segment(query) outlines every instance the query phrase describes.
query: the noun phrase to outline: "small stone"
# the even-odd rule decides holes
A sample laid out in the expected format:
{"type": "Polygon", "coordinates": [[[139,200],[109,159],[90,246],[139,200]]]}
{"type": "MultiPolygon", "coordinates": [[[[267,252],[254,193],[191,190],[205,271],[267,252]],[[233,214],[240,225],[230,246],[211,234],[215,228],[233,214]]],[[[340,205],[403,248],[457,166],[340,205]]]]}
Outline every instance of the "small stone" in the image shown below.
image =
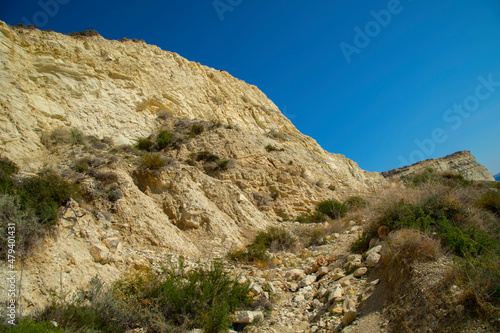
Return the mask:
{"type": "Polygon", "coordinates": [[[271,281],[269,281],[268,283],[267,281],[267,286],[268,290],[272,293],[276,293],[276,289],[271,281]]]}
{"type": "Polygon", "coordinates": [[[305,301],[305,297],[302,295],[298,295],[294,297],[293,301],[297,303],[299,303],[305,301]]]}
{"type": "Polygon", "coordinates": [[[342,297],[344,292],[341,286],[339,285],[337,285],[330,291],[328,299],[329,302],[333,302],[336,298],[338,298],[342,297]]]}
{"type": "Polygon", "coordinates": [[[292,269],[285,274],[285,279],[288,281],[299,281],[305,278],[306,276],[304,271],[300,269],[292,269]]]}
{"type": "Polygon", "coordinates": [[[381,259],[381,255],[380,254],[375,252],[370,252],[366,258],[366,263],[368,267],[374,267],[380,260],[381,259]]]}
{"type": "Polygon", "coordinates": [[[289,284],[289,290],[293,292],[297,291],[299,287],[297,283],[293,282],[289,284]]]}
{"type": "Polygon", "coordinates": [[[343,269],[339,268],[335,268],[332,273],[332,279],[336,281],[337,280],[341,279],[341,278],[345,277],[345,271],[343,269]]]}
{"type": "Polygon", "coordinates": [[[351,284],[351,283],[350,279],[347,278],[342,280],[341,279],[340,283],[342,287],[350,286],[351,284]]]}
{"type": "Polygon", "coordinates": [[[327,289],[323,287],[321,287],[318,292],[318,296],[321,298],[323,298],[326,293],[327,293],[327,289]]]}
{"type": "Polygon", "coordinates": [[[312,306],[315,308],[319,308],[322,304],[318,299],[314,299],[312,303],[312,306]]]}
{"type": "Polygon", "coordinates": [[[317,276],[322,276],[328,273],[329,271],[328,267],[327,266],[323,266],[319,268],[317,272],[317,276]]]}
{"type": "Polygon", "coordinates": [[[382,245],[377,245],[375,246],[368,251],[367,250],[367,255],[371,253],[380,253],[382,248],[382,245]]]}
{"type": "Polygon", "coordinates": [[[254,295],[258,295],[262,293],[262,288],[260,287],[261,286],[255,283],[252,283],[250,286],[250,290],[254,295]]]}
{"type": "Polygon", "coordinates": [[[374,286],[378,284],[380,280],[378,279],[375,280],[370,282],[370,284],[374,286]]]}
{"type": "Polygon", "coordinates": [[[313,326],[310,328],[310,332],[312,333],[316,333],[319,329],[318,326],[313,326]]]}
{"type": "Polygon", "coordinates": [[[111,262],[111,254],[106,247],[104,247],[100,245],[93,245],[89,250],[89,251],[95,262],[101,263],[102,264],[106,264],[111,262]]]}
{"type": "Polygon", "coordinates": [[[352,254],[347,257],[347,261],[345,265],[344,264],[345,269],[349,271],[350,272],[362,266],[362,256],[358,254],[352,254]]]}
{"type": "Polygon", "coordinates": [[[356,311],[347,311],[346,313],[345,311],[343,318],[342,317],[342,322],[344,326],[348,326],[356,317],[357,315],[356,311]]]}
{"type": "Polygon", "coordinates": [[[335,315],[341,315],[343,312],[343,308],[341,307],[334,307],[331,311],[332,314],[335,315]]]}
{"type": "Polygon", "coordinates": [[[232,319],[233,323],[249,324],[257,320],[263,319],[264,317],[263,313],[260,311],[238,311],[233,315],[232,319]]]}
{"type": "Polygon", "coordinates": [[[361,267],[357,269],[356,269],[353,274],[354,277],[360,277],[367,273],[367,270],[369,270],[365,267],[361,267]]]}
{"type": "Polygon", "coordinates": [[[312,275],[309,275],[307,276],[299,282],[299,286],[300,288],[311,285],[312,284],[316,281],[316,276],[312,275]]]}

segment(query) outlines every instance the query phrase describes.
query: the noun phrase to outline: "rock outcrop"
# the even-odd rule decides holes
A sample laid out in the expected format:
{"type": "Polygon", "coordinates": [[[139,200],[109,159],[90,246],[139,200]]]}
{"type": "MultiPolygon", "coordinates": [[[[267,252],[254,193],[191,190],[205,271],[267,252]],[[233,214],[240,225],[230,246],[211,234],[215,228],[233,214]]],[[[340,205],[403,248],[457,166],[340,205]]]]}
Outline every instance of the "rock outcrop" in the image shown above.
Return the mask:
{"type": "Polygon", "coordinates": [[[428,168],[432,168],[438,171],[443,172],[448,171],[461,174],[468,180],[479,181],[493,181],[495,180],[489,170],[484,166],[476,161],[475,157],[468,151],[461,151],[444,157],[436,159],[431,159],[416,163],[412,165],[384,172],[381,174],[386,178],[390,180],[397,180],[403,177],[412,175],[417,173],[422,172],[428,168]]]}
{"type": "Polygon", "coordinates": [[[128,269],[149,266],[149,254],[161,255],[180,254],[193,258],[218,256],[232,248],[242,247],[258,231],[275,222],[294,217],[312,210],[318,201],[370,192],[387,182],[379,173],[362,171],[356,163],[341,155],[324,151],[312,138],[302,135],[268,98],[257,88],[220,71],[187,60],[178,55],[140,41],[124,40],[107,40],[99,36],[69,36],[53,32],[10,27],[0,21],[0,155],[16,162],[23,172],[34,173],[43,168],[50,168],[81,185],[91,202],[84,202],[75,209],[81,218],[66,214],[59,223],[56,231],[25,264],[22,285],[25,306],[30,310],[47,302],[50,296],[82,286],[97,274],[105,281],[111,281],[128,269]],[[140,168],[140,153],[130,147],[139,138],[157,134],[161,130],[167,130],[175,137],[176,145],[159,152],[168,165],[158,170],[140,168]],[[42,138],[60,129],[78,131],[97,140],[110,137],[114,143],[100,148],[82,145],[50,146],[42,138]],[[222,157],[217,161],[232,164],[222,172],[209,172],[211,165],[195,158],[201,151],[222,157]],[[74,166],[77,160],[93,161],[89,172],[76,172],[74,166]],[[196,134],[189,131],[194,124],[204,130],[196,134]],[[110,203],[103,193],[118,193],[110,203]],[[107,183],[98,179],[111,174],[107,183]]]}

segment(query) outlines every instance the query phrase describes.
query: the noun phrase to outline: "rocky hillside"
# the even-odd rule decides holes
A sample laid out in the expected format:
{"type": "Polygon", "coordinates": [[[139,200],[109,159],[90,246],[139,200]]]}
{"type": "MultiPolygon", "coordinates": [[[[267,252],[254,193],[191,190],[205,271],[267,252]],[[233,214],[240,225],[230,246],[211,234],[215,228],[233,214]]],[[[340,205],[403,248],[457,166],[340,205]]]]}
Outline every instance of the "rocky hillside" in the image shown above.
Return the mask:
{"type": "Polygon", "coordinates": [[[384,172],[381,174],[386,178],[390,180],[397,180],[403,177],[414,175],[422,172],[428,168],[432,168],[440,172],[448,171],[461,174],[468,180],[481,181],[493,181],[495,180],[490,171],[485,167],[476,161],[473,155],[468,151],[462,151],[437,159],[431,159],[400,168],[384,172]]]}
{"type": "Polygon", "coordinates": [[[361,170],[356,163],[340,155],[326,152],[311,138],[301,134],[268,98],[257,88],[233,77],[226,72],[209,68],[138,40],[107,40],[94,33],[69,36],[49,31],[10,27],[0,21],[0,155],[13,161],[21,168],[20,178],[48,169],[82,186],[83,198],[61,218],[56,231],[25,264],[22,284],[24,303],[27,309],[46,303],[57,290],[77,288],[97,274],[109,282],[131,267],[141,267],[149,253],[176,253],[194,258],[219,255],[247,243],[255,233],[273,222],[295,218],[314,209],[316,202],[332,198],[344,198],[359,193],[368,193],[387,182],[380,174],[361,170]],[[148,154],[133,147],[139,139],[156,141],[162,132],[169,137],[168,145],[151,155],[163,162],[157,169],[143,163],[148,154]]]}

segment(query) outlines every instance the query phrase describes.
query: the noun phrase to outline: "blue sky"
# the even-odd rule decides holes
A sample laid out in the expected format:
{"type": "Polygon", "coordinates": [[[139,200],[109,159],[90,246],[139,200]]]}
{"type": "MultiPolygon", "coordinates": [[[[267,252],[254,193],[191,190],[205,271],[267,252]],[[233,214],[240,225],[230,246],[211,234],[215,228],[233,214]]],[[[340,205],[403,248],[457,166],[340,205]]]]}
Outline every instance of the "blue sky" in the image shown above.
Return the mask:
{"type": "Polygon", "coordinates": [[[500,2],[496,0],[415,0],[351,1],[329,0],[306,1],[290,0],[248,0],[120,1],[70,0],[12,1],[0,0],[0,19],[10,24],[33,22],[41,28],[66,33],[94,28],[105,38],[116,39],[124,37],[137,38],[211,67],[225,70],[234,76],[259,87],[290,119],[301,132],[314,138],[328,151],[343,154],[357,162],[365,170],[384,171],[423,159],[440,157],[461,150],[470,150],[493,174],[500,173],[500,2]]]}

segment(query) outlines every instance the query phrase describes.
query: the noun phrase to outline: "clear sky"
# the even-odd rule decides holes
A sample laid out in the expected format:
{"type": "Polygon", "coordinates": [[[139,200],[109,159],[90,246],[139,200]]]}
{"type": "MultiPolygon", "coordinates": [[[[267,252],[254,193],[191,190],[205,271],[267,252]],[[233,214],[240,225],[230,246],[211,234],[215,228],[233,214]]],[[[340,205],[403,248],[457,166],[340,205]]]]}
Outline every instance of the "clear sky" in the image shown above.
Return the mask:
{"type": "Polygon", "coordinates": [[[65,33],[93,28],[108,39],[137,38],[211,67],[225,70],[234,76],[259,87],[295,125],[301,132],[314,138],[328,151],[343,154],[357,162],[365,170],[384,171],[423,159],[440,157],[461,150],[470,150],[493,174],[500,173],[500,0],[390,0],[360,1],[321,0],[313,1],[285,0],[164,0],[122,1],[70,0],[0,0],[0,19],[10,24],[33,23],[44,29],[65,33]]]}

